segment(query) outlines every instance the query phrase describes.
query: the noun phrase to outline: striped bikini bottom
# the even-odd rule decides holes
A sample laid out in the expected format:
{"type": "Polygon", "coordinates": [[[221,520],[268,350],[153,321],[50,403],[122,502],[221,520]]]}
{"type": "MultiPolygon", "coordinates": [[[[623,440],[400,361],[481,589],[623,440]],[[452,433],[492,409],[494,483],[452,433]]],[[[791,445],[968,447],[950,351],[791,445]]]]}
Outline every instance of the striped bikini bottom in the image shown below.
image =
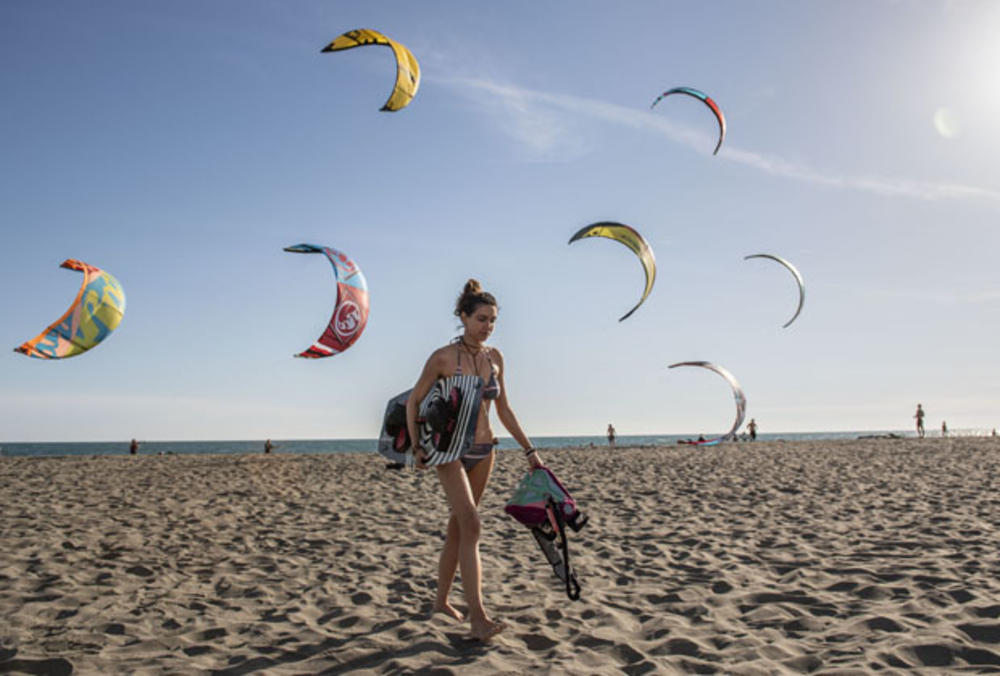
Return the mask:
{"type": "Polygon", "coordinates": [[[480,462],[490,457],[494,447],[493,442],[486,442],[482,443],[475,443],[471,445],[468,452],[460,458],[461,461],[466,471],[470,471],[480,462]]]}

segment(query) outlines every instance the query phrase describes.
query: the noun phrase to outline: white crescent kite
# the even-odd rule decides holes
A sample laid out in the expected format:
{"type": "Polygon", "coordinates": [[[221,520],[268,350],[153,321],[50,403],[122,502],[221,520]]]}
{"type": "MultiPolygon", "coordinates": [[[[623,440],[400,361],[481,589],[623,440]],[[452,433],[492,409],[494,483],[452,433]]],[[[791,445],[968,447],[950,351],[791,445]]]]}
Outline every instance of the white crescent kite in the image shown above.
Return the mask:
{"type": "Polygon", "coordinates": [[[797,282],[799,293],[799,299],[797,308],[791,319],[786,322],[782,328],[787,328],[797,318],[801,311],[804,303],[805,296],[804,281],[802,276],[795,266],[786,260],[776,255],[770,254],[755,254],[746,256],[745,255],[744,260],[755,258],[764,258],[773,260],[781,264],[791,272],[797,282]]]}
{"type": "Polygon", "coordinates": [[[746,403],[746,398],[740,385],[733,375],[725,368],[706,361],[688,361],[673,364],[668,367],[673,368],[684,366],[702,367],[713,371],[722,376],[732,388],[736,405],[736,417],[730,430],[725,434],[717,438],[697,443],[701,445],[713,445],[723,441],[735,439],[736,433],[741,426],[745,417],[746,403]]]}

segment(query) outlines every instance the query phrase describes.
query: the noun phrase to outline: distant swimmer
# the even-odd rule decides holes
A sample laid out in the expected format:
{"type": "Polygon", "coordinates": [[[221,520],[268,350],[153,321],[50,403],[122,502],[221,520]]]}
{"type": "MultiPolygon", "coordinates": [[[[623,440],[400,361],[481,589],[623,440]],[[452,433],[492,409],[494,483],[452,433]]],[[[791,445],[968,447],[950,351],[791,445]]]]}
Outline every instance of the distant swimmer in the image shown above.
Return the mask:
{"type": "Polygon", "coordinates": [[[757,437],[757,430],[758,426],[754,418],[752,418],[747,425],[747,429],[749,433],[751,441],[755,441],[757,437]]]}
{"type": "Polygon", "coordinates": [[[615,448],[616,431],[613,425],[610,423],[608,424],[607,433],[608,443],[610,448],[615,448]]]}
{"type": "Polygon", "coordinates": [[[925,413],[920,403],[918,403],[914,418],[916,418],[916,430],[919,438],[924,438],[925,434],[924,425],[924,421],[925,413]]]}

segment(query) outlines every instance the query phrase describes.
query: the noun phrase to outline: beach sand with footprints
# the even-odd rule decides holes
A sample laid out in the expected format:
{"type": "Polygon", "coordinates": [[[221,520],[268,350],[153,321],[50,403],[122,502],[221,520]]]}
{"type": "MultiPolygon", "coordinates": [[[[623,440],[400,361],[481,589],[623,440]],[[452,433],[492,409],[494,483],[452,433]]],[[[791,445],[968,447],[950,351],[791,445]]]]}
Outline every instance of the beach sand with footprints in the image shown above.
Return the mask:
{"type": "MultiPolygon", "coordinates": [[[[466,626],[440,616],[428,618],[447,507],[433,472],[386,471],[383,459],[365,455],[107,456],[92,458],[0,458],[4,503],[0,517],[0,673],[337,673],[354,670],[388,674],[435,668],[436,673],[611,673],[693,672],[760,673],[894,669],[1000,670],[1000,442],[989,439],[949,439],[733,444],[712,448],[577,448],[544,451],[544,458],[574,494],[591,523],[570,541],[571,555],[584,589],[580,602],[569,602],[529,533],[501,510],[525,468],[520,453],[502,453],[482,507],[484,592],[490,610],[510,626],[488,646],[466,639],[466,626]]],[[[462,608],[459,581],[452,599],[462,608]]]]}

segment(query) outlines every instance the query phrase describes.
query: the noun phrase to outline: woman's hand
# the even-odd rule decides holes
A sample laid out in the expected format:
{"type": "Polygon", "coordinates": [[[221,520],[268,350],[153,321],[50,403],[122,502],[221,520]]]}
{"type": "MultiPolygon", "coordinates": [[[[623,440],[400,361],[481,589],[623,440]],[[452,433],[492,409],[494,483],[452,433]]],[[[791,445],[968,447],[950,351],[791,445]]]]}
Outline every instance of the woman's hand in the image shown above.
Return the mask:
{"type": "Polygon", "coordinates": [[[419,469],[427,469],[426,461],[429,460],[429,456],[420,444],[413,444],[411,447],[411,451],[414,456],[416,467],[419,469]]]}
{"type": "Polygon", "coordinates": [[[536,449],[531,449],[526,455],[526,459],[528,463],[531,470],[539,469],[544,466],[540,457],[536,449]]]}

